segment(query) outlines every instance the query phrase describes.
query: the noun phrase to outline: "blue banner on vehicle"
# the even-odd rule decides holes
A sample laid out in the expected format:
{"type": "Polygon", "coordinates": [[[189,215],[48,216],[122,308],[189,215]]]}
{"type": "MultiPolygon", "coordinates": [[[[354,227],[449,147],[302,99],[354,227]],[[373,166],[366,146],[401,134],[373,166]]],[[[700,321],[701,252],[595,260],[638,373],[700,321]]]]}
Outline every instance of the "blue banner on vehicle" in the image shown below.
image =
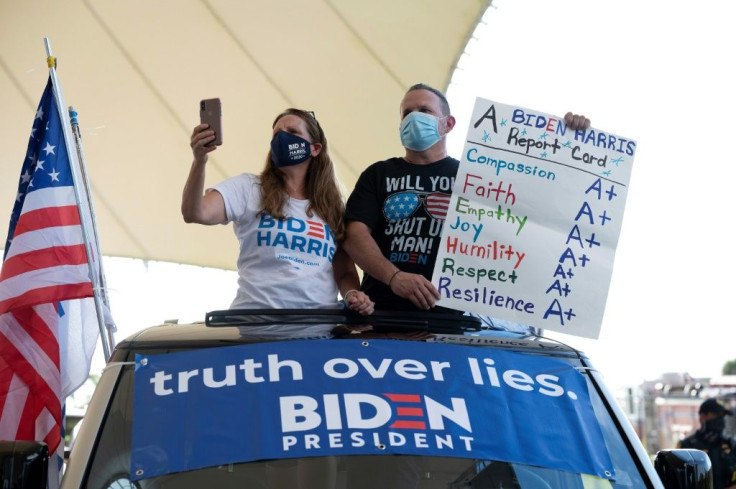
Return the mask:
{"type": "Polygon", "coordinates": [[[136,355],[131,467],[132,480],[217,465],[268,459],[337,455],[372,455],[401,454],[486,459],[535,465],[613,479],[613,467],[590,401],[585,377],[562,359],[485,348],[393,340],[303,340],[244,345],[149,356],[136,355]]]}

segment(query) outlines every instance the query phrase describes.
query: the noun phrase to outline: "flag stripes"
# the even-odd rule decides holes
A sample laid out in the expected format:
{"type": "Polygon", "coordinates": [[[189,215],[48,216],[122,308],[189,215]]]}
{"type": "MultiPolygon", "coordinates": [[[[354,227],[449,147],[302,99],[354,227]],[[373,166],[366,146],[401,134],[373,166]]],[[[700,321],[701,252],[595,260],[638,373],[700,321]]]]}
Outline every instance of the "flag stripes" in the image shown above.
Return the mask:
{"type": "Polygon", "coordinates": [[[78,265],[87,263],[87,259],[85,246],[82,244],[65,247],[51,247],[15,255],[7,259],[4,263],[0,276],[0,280],[4,280],[31,271],[47,269],[57,266],[66,265],[78,265]]]}
{"type": "Polygon", "coordinates": [[[53,84],[50,77],[36,113],[27,152],[21,170],[16,201],[13,207],[0,277],[0,438],[8,440],[40,440],[46,442],[53,457],[64,454],[61,434],[62,418],[62,403],[65,397],[85,380],[88,374],[91,355],[87,341],[98,339],[94,322],[87,325],[88,314],[74,314],[74,324],[66,316],[60,304],[82,311],[74,303],[94,295],[87,252],[84,242],[71,165],[63,131],[64,124],[57,107],[53,84]],[[70,348],[79,353],[70,357],[70,348]],[[72,379],[66,370],[76,372],[72,379]],[[73,331],[81,336],[68,336],[73,331]],[[77,346],[81,339],[86,344],[77,346]]]}
{"type": "Polygon", "coordinates": [[[65,266],[31,272],[5,280],[10,285],[15,285],[16,280],[19,284],[14,289],[14,295],[4,299],[4,295],[0,289],[0,314],[23,307],[29,307],[33,305],[57,300],[61,297],[68,299],[90,297],[93,293],[91,282],[85,282],[35,287],[29,284],[26,280],[53,280],[54,276],[60,273],[66,273],[66,269],[71,269],[75,273],[80,270],[89,267],[85,264],[77,266],[65,266]]]}
{"type": "Polygon", "coordinates": [[[437,192],[438,193],[432,193],[427,196],[425,205],[430,215],[436,219],[444,221],[446,217],[449,206],[451,195],[437,192]]]}
{"type": "Polygon", "coordinates": [[[57,227],[28,232],[14,238],[12,242],[12,248],[7,251],[6,260],[17,254],[20,254],[49,247],[66,246],[71,246],[83,244],[82,236],[79,232],[78,228],[73,226],[68,226],[64,227],[57,227]]]}
{"type": "MultiPolygon", "coordinates": [[[[20,312],[6,314],[0,317],[0,348],[4,362],[12,367],[13,378],[7,389],[0,385],[0,399],[4,393],[11,401],[10,407],[6,400],[0,420],[0,436],[5,439],[17,439],[26,440],[47,439],[58,442],[60,435],[51,433],[45,427],[49,422],[47,418],[60,425],[61,421],[61,405],[57,396],[60,383],[58,342],[55,336],[48,326],[46,317],[57,313],[51,304],[45,304],[34,308],[24,309],[20,312]],[[5,419],[6,412],[11,413],[11,417],[18,418],[9,407],[16,408],[21,407],[22,411],[16,433],[12,433],[14,426],[5,419]],[[38,424],[43,428],[41,434],[35,430],[38,424]]],[[[57,445],[49,444],[50,448],[57,445]]]]}
{"type": "Polygon", "coordinates": [[[64,207],[49,207],[28,212],[22,215],[16,227],[15,236],[20,235],[27,232],[57,226],[62,226],[79,225],[80,221],[79,214],[76,206],[68,206],[64,207]]]}

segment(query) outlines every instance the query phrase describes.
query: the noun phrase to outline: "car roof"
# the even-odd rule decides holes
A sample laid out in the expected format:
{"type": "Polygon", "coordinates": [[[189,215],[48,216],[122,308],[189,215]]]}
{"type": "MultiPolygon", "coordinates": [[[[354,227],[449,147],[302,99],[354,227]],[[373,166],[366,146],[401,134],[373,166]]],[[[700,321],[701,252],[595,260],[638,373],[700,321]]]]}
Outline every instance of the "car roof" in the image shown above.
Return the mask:
{"type": "Polygon", "coordinates": [[[143,329],[125,339],[116,346],[115,360],[122,360],[136,352],[156,350],[163,351],[185,350],[274,341],[349,339],[379,338],[408,339],[473,346],[516,349],[568,356],[585,356],[580,352],[558,341],[529,333],[522,333],[484,328],[482,323],[466,316],[429,313],[378,312],[372,316],[362,317],[346,311],[277,310],[227,311],[207,312],[205,321],[185,324],[171,322],[143,329]]]}

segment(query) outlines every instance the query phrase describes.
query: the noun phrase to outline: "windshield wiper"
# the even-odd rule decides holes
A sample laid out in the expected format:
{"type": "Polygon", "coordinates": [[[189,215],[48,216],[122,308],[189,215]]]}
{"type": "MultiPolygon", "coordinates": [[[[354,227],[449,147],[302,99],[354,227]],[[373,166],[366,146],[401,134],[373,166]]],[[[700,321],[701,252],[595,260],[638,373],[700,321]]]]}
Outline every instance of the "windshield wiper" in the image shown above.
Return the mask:
{"type": "Polygon", "coordinates": [[[364,325],[371,325],[374,331],[424,331],[430,333],[462,333],[468,331],[480,331],[482,326],[481,319],[469,316],[464,316],[459,313],[431,313],[408,311],[376,311],[371,315],[365,317],[351,310],[330,309],[231,309],[208,312],[205,319],[205,324],[212,327],[227,326],[258,326],[284,324],[339,324],[351,326],[364,325]]]}

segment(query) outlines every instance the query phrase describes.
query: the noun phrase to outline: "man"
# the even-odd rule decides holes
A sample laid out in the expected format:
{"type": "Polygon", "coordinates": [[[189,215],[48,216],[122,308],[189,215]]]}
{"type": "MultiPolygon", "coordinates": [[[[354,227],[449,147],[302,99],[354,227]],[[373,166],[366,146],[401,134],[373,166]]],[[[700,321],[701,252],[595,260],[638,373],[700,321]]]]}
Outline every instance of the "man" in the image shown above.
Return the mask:
{"type": "MultiPolygon", "coordinates": [[[[416,84],[409,88],[400,104],[401,123],[400,136],[406,155],[374,163],[362,173],[347,203],[346,214],[347,229],[344,247],[353,260],[365,273],[361,288],[375,303],[376,309],[401,310],[429,310],[441,296],[430,281],[440,244],[440,237],[459,161],[447,156],[446,135],[456,126],[446,98],[439,90],[423,84],[416,84]]],[[[571,129],[586,129],[591,123],[585,117],[568,113],[564,118],[571,129]]]]}
{"type": "Polygon", "coordinates": [[[707,453],[711,461],[713,477],[713,489],[736,489],[736,439],[724,436],[725,416],[732,415],[734,412],[715,399],[711,398],[704,401],[699,408],[699,420],[701,425],[698,431],[684,439],[678,444],[678,448],[692,448],[701,450],[707,453]]]}

